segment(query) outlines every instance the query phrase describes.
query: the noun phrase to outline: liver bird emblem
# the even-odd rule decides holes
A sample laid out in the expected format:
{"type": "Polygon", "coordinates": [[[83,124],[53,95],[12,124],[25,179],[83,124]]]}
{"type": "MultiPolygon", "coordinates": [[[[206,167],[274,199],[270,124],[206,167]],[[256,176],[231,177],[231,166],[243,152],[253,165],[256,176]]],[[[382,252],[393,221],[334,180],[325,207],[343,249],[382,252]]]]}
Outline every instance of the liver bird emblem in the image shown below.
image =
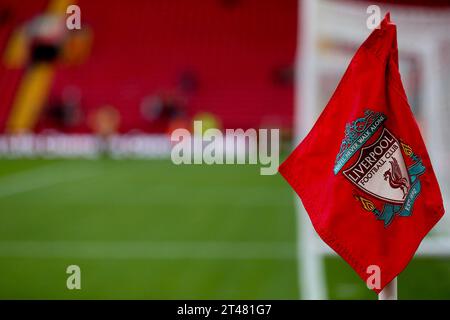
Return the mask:
{"type": "Polygon", "coordinates": [[[389,161],[391,166],[391,169],[387,170],[384,174],[384,180],[388,180],[389,178],[389,183],[392,188],[396,189],[400,188],[403,193],[403,197],[404,199],[406,195],[408,190],[408,182],[407,178],[403,177],[402,174],[400,167],[396,158],[392,157],[393,161],[389,161]]]}

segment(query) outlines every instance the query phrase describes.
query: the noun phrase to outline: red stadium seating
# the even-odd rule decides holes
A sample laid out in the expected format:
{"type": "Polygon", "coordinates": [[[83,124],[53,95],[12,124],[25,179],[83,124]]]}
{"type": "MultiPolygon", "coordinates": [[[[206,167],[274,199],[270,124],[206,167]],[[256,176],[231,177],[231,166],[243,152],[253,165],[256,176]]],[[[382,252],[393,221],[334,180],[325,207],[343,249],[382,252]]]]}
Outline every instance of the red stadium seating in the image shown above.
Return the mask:
{"type": "MultiPolygon", "coordinates": [[[[207,0],[185,1],[147,0],[123,1],[99,0],[95,1],[78,0],[81,9],[82,27],[89,27],[93,36],[92,50],[86,62],[80,65],[58,64],[51,92],[51,98],[59,98],[66,87],[77,87],[81,95],[81,105],[83,120],[79,125],[63,130],[75,132],[85,132],[90,130],[87,121],[91,113],[101,106],[111,105],[118,109],[121,115],[120,132],[129,132],[134,129],[146,132],[160,131],[142,117],[140,105],[145,97],[170,92],[184,100],[187,114],[191,116],[201,111],[208,111],[218,116],[225,127],[256,127],[274,122],[279,126],[291,126],[293,107],[292,69],[296,43],[296,0],[277,1],[241,0],[207,0]],[[180,89],[180,78],[184,73],[192,76],[197,84],[196,90],[188,91],[180,89]]],[[[21,17],[36,13],[37,3],[32,8],[11,0],[21,17]]],[[[0,94],[2,123],[7,115],[5,106],[10,101],[11,92],[5,92],[2,87],[0,94]]],[[[1,81],[14,83],[11,71],[5,72],[2,66],[1,81]]],[[[40,131],[52,125],[42,118],[36,130],[40,131]]],[[[0,30],[0,42],[3,48],[6,30],[0,30]]],[[[16,25],[21,21],[15,20],[16,25]]]]}

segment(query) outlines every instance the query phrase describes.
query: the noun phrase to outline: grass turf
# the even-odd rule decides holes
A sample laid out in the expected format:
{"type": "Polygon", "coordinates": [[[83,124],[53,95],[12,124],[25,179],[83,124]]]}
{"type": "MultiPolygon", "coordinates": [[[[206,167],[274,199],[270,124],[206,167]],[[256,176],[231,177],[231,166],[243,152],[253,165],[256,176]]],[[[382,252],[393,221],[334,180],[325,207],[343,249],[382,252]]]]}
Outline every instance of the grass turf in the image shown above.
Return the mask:
{"type": "MultiPolygon", "coordinates": [[[[168,161],[118,161],[106,160],[0,160],[0,298],[97,298],[128,299],[135,298],[186,299],[298,299],[295,227],[296,223],[292,191],[280,176],[260,176],[258,166],[174,166],[168,161]],[[66,286],[66,267],[72,264],[80,265],[82,275],[82,290],[68,290],[66,286]]],[[[418,259],[413,261],[399,279],[399,293],[402,298],[450,298],[450,260],[418,259]]],[[[326,258],[327,281],[330,299],[372,299],[376,297],[340,258],[326,258]]]]}

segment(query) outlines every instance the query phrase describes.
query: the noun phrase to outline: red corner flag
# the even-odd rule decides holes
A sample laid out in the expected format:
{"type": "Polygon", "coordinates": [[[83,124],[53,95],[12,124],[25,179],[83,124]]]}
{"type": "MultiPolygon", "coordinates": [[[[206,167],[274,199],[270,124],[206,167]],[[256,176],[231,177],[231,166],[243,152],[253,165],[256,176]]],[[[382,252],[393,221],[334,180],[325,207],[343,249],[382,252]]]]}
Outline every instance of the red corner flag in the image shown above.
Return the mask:
{"type": "Polygon", "coordinates": [[[413,256],[423,238],[444,214],[443,201],[429,157],[418,127],[408,104],[399,73],[396,33],[396,26],[389,21],[389,13],[383,20],[379,29],[375,29],[356,53],[330,101],[307,136],[280,167],[279,171],[301,198],[315,229],[323,240],[349,263],[364,281],[372,274],[368,270],[368,266],[379,266],[381,273],[381,288],[373,288],[378,293],[404,269],[413,256]]]}

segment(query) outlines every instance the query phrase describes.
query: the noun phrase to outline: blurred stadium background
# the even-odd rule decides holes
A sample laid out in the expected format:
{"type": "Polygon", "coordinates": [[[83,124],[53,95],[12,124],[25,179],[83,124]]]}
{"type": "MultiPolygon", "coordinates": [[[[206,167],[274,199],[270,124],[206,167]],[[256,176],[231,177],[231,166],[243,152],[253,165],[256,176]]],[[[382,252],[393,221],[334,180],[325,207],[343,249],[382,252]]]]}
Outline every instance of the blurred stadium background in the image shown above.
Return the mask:
{"type": "MultiPolygon", "coordinates": [[[[38,0],[28,1],[0,0],[0,298],[31,298],[294,299],[301,298],[303,281],[298,270],[308,256],[297,254],[302,247],[301,222],[291,189],[280,176],[260,176],[258,166],[174,166],[170,161],[169,133],[176,128],[191,128],[192,120],[199,119],[212,128],[280,128],[282,135],[282,156],[291,150],[302,107],[296,77],[303,72],[301,63],[296,64],[296,56],[302,49],[302,0],[200,0],[192,1],[172,0],[94,1],[38,0]],[[65,268],[72,264],[80,265],[82,273],[82,290],[67,290],[65,268]],[[81,9],[82,30],[69,30],[65,27],[66,7],[76,3],[81,9]]],[[[401,57],[406,91],[425,135],[429,132],[429,115],[441,120],[437,135],[444,144],[432,150],[440,160],[440,182],[444,192],[448,192],[450,154],[448,145],[450,40],[446,37],[438,49],[443,82],[436,84],[443,95],[437,115],[429,112],[421,94],[428,72],[414,55],[401,57]]],[[[399,278],[400,298],[427,298],[450,299],[450,252],[448,243],[437,253],[415,258],[399,278]]],[[[325,105],[358,44],[341,39],[321,39],[318,48],[325,57],[319,81],[317,111],[325,105]]],[[[373,299],[377,298],[339,257],[323,254],[326,297],[333,299],[373,299]]],[[[450,1],[396,1],[395,12],[407,14],[422,12],[433,25],[434,19],[444,35],[450,32],[450,1]]],[[[365,33],[366,8],[372,1],[325,1],[357,12],[365,33]]],[[[344,25],[345,16],[338,10],[328,24],[344,25]]],[[[393,7],[392,0],[380,3],[382,9],[393,7]]]]}

